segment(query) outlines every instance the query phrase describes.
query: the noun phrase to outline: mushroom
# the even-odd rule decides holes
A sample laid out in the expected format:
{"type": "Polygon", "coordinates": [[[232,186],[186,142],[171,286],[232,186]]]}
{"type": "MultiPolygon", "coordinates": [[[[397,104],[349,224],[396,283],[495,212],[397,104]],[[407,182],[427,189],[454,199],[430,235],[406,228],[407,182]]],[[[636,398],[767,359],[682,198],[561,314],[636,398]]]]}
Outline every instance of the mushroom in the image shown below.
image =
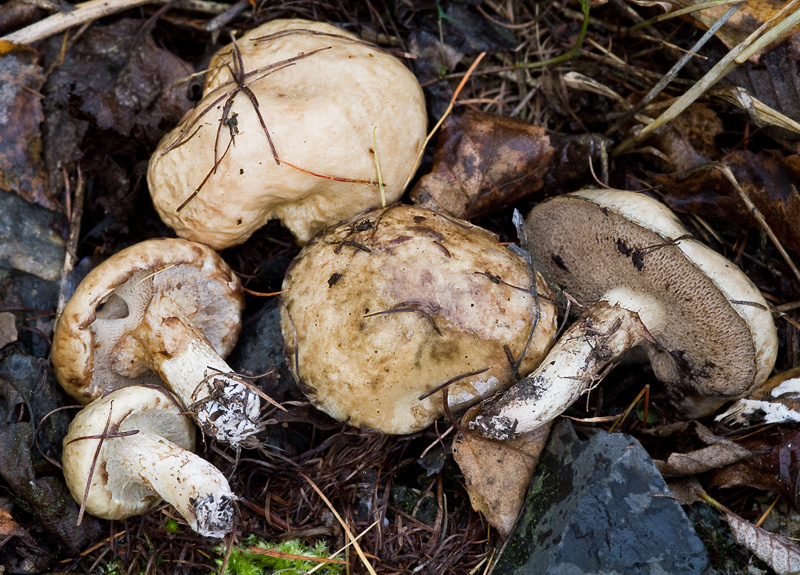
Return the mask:
{"type": "Polygon", "coordinates": [[[602,370],[636,348],[644,349],[657,379],[665,383],[670,399],[686,418],[705,417],[727,401],[742,397],[767,379],[777,355],[777,331],[764,299],[752,282],[729,260],[692,238],[674,214],[663,204],[643,194],[614,190],[584,190],[544,202],[533,209],[526,221],[533,259],[537,266],[586,310],[564,333],[540,366],[469,424],[488,437],[501,439],[536,428],[558,415],[602,378],[602,370]]]}
{"type": "Polygon", "coordinates": [[[445,413],[442,388],[446,388],[446,405],[453,409],[465,407],[512,384],[518,373],[529,373],[548,350],[556,332],[556,315],[552,295],[546,284],[521,255],[498,243],[497,237],[482,228],[420,208],[399,204],[366,213],[320,233],[299,253],[286,272],[282,294],[281,323],[287,359],[295,379],[314,405],[339,421],[396,435],[417,432],[445,413]]]}
{"type": "Polygon", "coordinates": [[[52,357],[56,378],[69,394],[82,403],[87,403],[113,389],[132,384],[165,382],[195,415],[204,431],[219,440],[237,445],[256,432],[260,403],[256,393],[236,376],[222,358],[232,351],[238,337],[244,300],[240,280],[214,251],[203,245],[180,239],[152,239],[126,248],[98,266],[84,278],[59,317],[53,337],[52,357]]]}
{"type": "Polygon", "coordinates": [[[415,76],[396,57],[330,24],[300,20],[274,20],[250,31],[239,40],[219,51],[212,59],[203,98],[178,126],[164,137],[149,162],[148,179],[152,200],[162,219],[181,236],[220,249],[241,243],[270,219],[279,218],[302,245],[319,230],[369,208],[397,201],[413,171],[426,134],[427,120],[424,96],[415,76]]]}
{"type": "Polygon", "coordinates": [[[163,500],[173,505],[195,531],[204,536],[220,538],[232,530],[235,497],[222,473],[212,465],[192,452],[195,442],[195,428],[169,392],[163,388],[137,385],[118,389],[93,401],[76,415],[63,442],[62,464],[66,483],[75,500],[85,505],[85,510],[92,515],[106,519],[122,519],[146,513],[154,508],[163,500]]]}

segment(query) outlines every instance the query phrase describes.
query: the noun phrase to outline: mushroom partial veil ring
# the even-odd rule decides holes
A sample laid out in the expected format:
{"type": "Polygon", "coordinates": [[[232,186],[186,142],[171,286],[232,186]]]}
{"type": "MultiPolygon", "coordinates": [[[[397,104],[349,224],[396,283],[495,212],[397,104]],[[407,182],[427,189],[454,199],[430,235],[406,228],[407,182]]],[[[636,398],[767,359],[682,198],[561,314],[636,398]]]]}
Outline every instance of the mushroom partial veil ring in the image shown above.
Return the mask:
{"type": "Polygon", "coordinates": [[[53,338],[52,357],[56,378],[68,393],[82,403],[87,403],[112,389],[138,383],[158,384],[163,381],[196,417],[204,432],[220,440],[236,446],[258,431],[260,401],[255,391],[234,374],[222,358],[232,350],[238,338],[244,301],[240,280],[218,254],[206,246],[180,239],[154,239],[136,244],[119,252],[92,270],[80,284],[59,317],[53,338]]]}
{"type": "Polygon", "coordinates": [[[67,485],[76,501],[84,504],[87,513],[106,519],[122,519],[149,512],[164,500],[173,505],[195,531],[202,535],[219,538],[232,530],[236,499],[222,473],[208,462],[193,453],[195,438],[195,427],[169,392],[157,387],[135,385],[121,388],[95,400],[76,415],[63,442],[63,471],[67,485]]]}
{"type": "Polygon", "coordinates": [[[656,377],[665,383],[672,403],[688,418],[710,415],[724,403],[744,396],[766,380],[774,365],[778,349],[776,328],[765,300],[752,282],[729,260],[691,237],[675,215],[665,205],[643,194],[614,190],[585,190],[544,201],[532,210],[526,220],[533,259],[537,266],[583,306],[584,313],[565,331],[541,365],[470,423],[489,437],[500,439],[536,428],[560,414],[596,382],[603,369],[637,346],[646,352],[656,377]]]}

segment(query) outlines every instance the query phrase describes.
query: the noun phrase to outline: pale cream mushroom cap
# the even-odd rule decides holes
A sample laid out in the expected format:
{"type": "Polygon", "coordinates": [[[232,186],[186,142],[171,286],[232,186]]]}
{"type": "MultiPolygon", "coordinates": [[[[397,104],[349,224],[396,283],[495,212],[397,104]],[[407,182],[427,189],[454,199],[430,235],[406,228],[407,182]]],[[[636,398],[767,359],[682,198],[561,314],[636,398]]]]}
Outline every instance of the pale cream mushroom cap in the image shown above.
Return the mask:
{"type": "Polygon", "coordinates": [[[484,229],[419,208],[399,204],[366,213],[317,235],[299,254],[285,274],[281,322],[287,361],[298,383],[314,405],[340,421],[393,434],[408,434],[422,429],[444,414],[443,394],[438,391],[426,398],[419,398],[457,377],[487,368],[480,373],[459,379],[448,386],[448,404],[454,409],[466,407],[512,384],[516,375],[512,362],[519,362],[518,374],[524,375],[534,368],[549,349],[556,332],[556,314],[551,292],[537,272],[533,295],[531,269],[525,260],[484,229]]]}
{"type": "Polygon", "coordinates": [[[53,337],[52,360],[57,380],[72,397],[84,404],[118,387],[135,384],[161,384],[161,379],[150,369],[148,353],[127,335],[139,326],[155,293],[167,296],[174,304],[174,310],[191,322],[220,356],[227,356],[235,345],[239,335],[244,299],[240,280],[218,254],[206,246],[181,239],[150,239],[129,247],[110,257],[90,272],[79,285],[58,319],[53,337]]]}
{"type": "Polygon", "coordinates": [[[220,249],[241,243],[269,220],[279,218],[302,245],[320,229],[382,203],[375,154],[376,149],[387,204],[400,198],[426,136],[427,120],[424,97],[416,78],[397,58],[329,24],[299,20],[275,20],[258,27],[237,40],[246,74],[295,58],[291,65],[249,75],[246,79],[281,162],[277,165],[254,105],[242,91],[237,94],[226,118],[235,118],[235,126],[220,126],[229,92],[237,86],[231,78],[233,46],[222,48],[212,60],[203,100],[161,142],[150,160],[148,179],[151,195],[161,217],[178,235],[220,249]],[[199,187],[200,192],[179,211],[179,207],[199,187]],[[232,129],[239,131],[230,147],[232,129]]]}
{"type": "Polygon", "coordinates": [[[659,346],[645,344],[656,377],[666,383],[673,400],[689,417],[706,415],[728,400],[743,396],[766,380],[774,365],[778,351],[777,332],[766,302],[756,286],[728,259],[691,237],[679,220],[665,205],[643,194],[617,190],[584,190],[542,202],[527,218],[532,254],[537,265],[581,304],[588,306],[602,298],[637,313],[659,346]]]}
{"type": "Polygon", "coordinates": [[[62,458],[65,481],[75,500],[80,503],[85,501],[85,509],[89,514],[106,519],[122,519],[148,512],[165,500],[174,505],[195,531],[207,536],[220,537],[231,530],[235,497],[221,472],[192,452],[195,442],[195,427],[169,392],[162,388],[146,386],[129,386],[110,393],[94,401],[76,415],[65,438],[62,458]]]}

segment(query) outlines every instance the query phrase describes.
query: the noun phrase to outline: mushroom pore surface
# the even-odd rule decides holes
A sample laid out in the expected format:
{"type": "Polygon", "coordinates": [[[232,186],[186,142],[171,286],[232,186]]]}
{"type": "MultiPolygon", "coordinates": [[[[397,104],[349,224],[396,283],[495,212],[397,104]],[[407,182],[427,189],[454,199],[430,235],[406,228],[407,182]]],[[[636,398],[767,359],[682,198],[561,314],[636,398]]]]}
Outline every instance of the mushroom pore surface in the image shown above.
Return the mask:
{"type": "Polygon", "coordinates": [[[537,273],[534,291],[530,268],[523,258],[499,243],[494,235],[476,226],[404,204],[366,213],[317,235],[301,252],[285,274],[281,323],[288,362],[301,388],[315,405],[339,421],[396,434],[408,434],[422,429],[444,413],[443,394],[440,390],[421,400],[421,396],[455,379],[447,388],[447,401],[452,408],[465,407],[511,384],[516,376],[514,362],[520,374],[530,372],[549,348],[556,330],[556,315],[550,291],[537,273]]]}
{"type": "Polygon", "coordinates": [[[602,299],[636,312],[658,345],[644,343],[657,379],[666,382],[673,401],[689,416],[706,415],[727,399],[741,396],[766,379],[774,364],[777,345],[774,325],[763,298],[755,286],[733,263],[692,238],[674,215],[662,204],[643,195],[630,192],[592,190],[555,198],[536,207],[526,220],[535,264],[582,305],[588,306],[602,299]]]}
{"type": "Polygon", "coordinates": [[[160,143],[150,161],[148,173],[149,190],[161,218],[181,236],[220,249],[241,243],[270,219],[279,218],[301,244],[307,242],[318,230],[382,203],[375,161],[379,162],[386,203],[399,199],[406,179],[411,175],[426,134],[427,118],[423,93],[415,77],[397,58],[331,25],[303,20],[274,20],[248,32],[236,42],[244,69],[236,80],[231,77],[238,64],[233,45],[221,49],[212,60],[203,99],[160,143]],[[258,110],[238,84],[239,80],[258,102],[258,110]],[[181,207],[196,190],[197,194],[181,207]]]}
{"type": "Polygon", "coordinates": [[[153,369],[152,353],[177,354],[187,345],[183,340],[166,341],[160,351],[146,350],[136,334],[145,325],[159,331],[164,317],[179,317],[189,325],[197,337],[204,337],[219,355],[226,356],[233,348],[238,337],[244,300],[239,279],[215,252],[205,246],[178,239],[157,239],[137,244],[114,255],[88,274],[65,307],[56,327],[53,344],[53,362],[57,379],[70,395],[85,404],[106,392],[125,385],[148,383],[158,384],[162,381],[153,369]],[[151,317],[157,308],[162,319],[151,317]]]}

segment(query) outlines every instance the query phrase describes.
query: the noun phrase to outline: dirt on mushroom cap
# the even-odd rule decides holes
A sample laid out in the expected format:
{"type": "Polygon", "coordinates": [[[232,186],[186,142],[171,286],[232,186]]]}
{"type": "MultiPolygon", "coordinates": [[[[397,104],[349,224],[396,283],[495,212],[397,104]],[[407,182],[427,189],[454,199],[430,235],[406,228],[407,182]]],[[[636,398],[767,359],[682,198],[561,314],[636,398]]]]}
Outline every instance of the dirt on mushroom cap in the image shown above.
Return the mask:
{"type": "Polygon", "coordinates": [[[519,362],[519,374],[528,373],[548,350],[555,333],[556,319],[551,293],[537,273],[536,296],[532,293],[529,265],[484,229],[422,209],[400,205],[370,212],[318,235],[303,251],[288,270],[284,284],[282,326],[288,361],[298,382],[316,406],[339,420],[400,435],[420,430],[445,413],[441,391],[419,399],[452,379],[465,376],[448,386],[448,404],[462,408],[514,382],[514,363],[519,362]],[[535,320],[535,330],[530,345],[526,345],[535,320]]]}

